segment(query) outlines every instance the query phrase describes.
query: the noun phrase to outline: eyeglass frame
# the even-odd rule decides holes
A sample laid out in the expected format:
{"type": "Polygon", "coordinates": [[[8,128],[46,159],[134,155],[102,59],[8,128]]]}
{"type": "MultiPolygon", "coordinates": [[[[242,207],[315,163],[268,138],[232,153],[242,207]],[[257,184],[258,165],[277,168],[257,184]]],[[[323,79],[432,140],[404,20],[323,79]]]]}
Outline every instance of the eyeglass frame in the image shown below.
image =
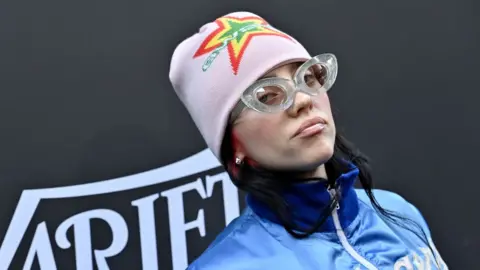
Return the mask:
{"type": "Polygon", "coordinates": [[[296,71],[292,79],[281,78],[277,77],[260,79],[255,82],[245,90],[237,103],[232,110],[229,119],[230,123],[232,123],[237,119],[244,109],[248,108],[261,113],[274,113],[286,110],[294,104],[295,97],[297,92],[301,92],[313,96],[329,91],[335,82],[338,72],[338,62],[336,56],[330,53],[323,53],[315,56],[303,63],[296,71]],[[257,101],[253,96],[265,86],[279,86],[287,95],[286,101],[276,106],[266,105],[257,101]],[[326,79],[324,84],[318,89],[312,90],[305,82],[302,78],[307,70],[312,66],[317,64],[321,65],[326,71],[326,79]],[[264,107],[264,111],[256,108],[249,103],[251,101],[255,103],[260,107],[264,107]]]}

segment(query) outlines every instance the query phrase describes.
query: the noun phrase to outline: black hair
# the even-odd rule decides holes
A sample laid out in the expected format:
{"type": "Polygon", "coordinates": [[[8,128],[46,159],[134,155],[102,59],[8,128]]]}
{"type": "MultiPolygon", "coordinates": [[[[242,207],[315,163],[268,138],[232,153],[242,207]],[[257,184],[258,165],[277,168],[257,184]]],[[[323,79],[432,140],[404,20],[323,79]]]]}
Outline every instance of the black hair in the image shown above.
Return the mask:
{"type": "MultiPolygon", "coordinates": [[[[303,230],[294,224],[289,207],[284,199],[281,195],[282,191],[286,189],[298,179],[298,172],[283,172],[263,169],[256,166],[251,166],[248,162],[244,162],[240,165],[234,163],[234,151],[232,141],[232,126],[228,124],[221,148],[221,159],[234,184],[240,189],[248,193],[267,206],[271,209],[287,232],[297,239],[306,238],[318,230],[330,215],[338,203],[338,196],[332,198],[329,206],[320,213],[316,223],[309,230],[303,230]]],[[[334,187],[335,181],[346,168],[347,164],[344,161],[346,160],[354,164],[359,170],[359,174],[358,179],[366,193],[374,209],[386,222],[390,222],[407,230],[413,233],[423,241],[430,249],[435,259],[436,255],[430,244],[427,235],[420,224],[409,218],[400,215],[393,211],[385,209],[378,203],[372,191],[373,187],[372,172],[369,163],[369,159],[361,152],[338,131],[335,138],[334,151],[333,156],[325,163],[328,185],[334,187]]]]}

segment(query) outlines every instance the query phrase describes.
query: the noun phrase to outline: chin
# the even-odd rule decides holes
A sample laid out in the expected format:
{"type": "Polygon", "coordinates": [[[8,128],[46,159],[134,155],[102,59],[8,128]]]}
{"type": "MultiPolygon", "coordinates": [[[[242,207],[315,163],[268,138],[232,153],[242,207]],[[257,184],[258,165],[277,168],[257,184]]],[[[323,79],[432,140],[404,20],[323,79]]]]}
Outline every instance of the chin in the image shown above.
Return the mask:
{"type": "Polygon", "coordinates": [[[304,156],[304,160],[309,163],[315,163],[319,165],[325,163],[332,158],[332,157],[334,153],[334,141],[320,140],[319,144],[312,145],[312,146],[307,148],[302,151],[304,156]]]}
{"type": "Polygon", "coordinates": [[[333,147],[331,148],[322,149],[316,153],[312,153],[312,157],[308,158],[313,162],[315,162],[321,164],[325,163],[332,158],[334,152],[333,147]]]}
{"type": "Polygon", "coordinates": [[[314,156],[313,154],[307,155],[307,153],[293,162],[292,163],[292,169],[296,170],[305,171],[311,171],[316,169],[320,166],[326,163],[330,160],[333,155],[333,151],[334,150],[330,151],[326,148],[325,151],[317,151],[314,156]]]}

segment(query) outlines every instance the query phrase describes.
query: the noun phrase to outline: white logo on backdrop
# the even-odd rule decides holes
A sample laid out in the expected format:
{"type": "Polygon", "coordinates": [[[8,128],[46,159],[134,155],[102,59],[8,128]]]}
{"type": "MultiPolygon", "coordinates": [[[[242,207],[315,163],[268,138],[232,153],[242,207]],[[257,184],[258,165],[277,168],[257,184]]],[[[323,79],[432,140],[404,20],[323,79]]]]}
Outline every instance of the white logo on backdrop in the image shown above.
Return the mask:
{"type": "MultiPolygon", "coordinates": [[[[205,175],[205,185],[201,179],[135,200],[131,202],[132,207],[137,207],[139,227],[139,232],[129,232],[125,219],[118,213],[110,209],[95,209],[76,214],[65,220],[56,228],[54,237],[55,243],[51,243],[47,228],[46,221],[36,224],[35,232],[24,263],[23,270],[31,269],[36,257],[42,269],[57,270],[53,249],[55,244],[60,248],[67,249],[72,248],[72,244],[67,237],[67,230],[72,229],[74,237],[74,246],[76,261],[76,269],[91,270],[97,268],[103,270],[110,269],[106,259],[118,255],[127,245],[129,233],[139,233],[142,265],[144,270],[158,270],[158,253],[156,239],[156,235],[154,201],[161,196],[166,198],[168,206],[168,219],[170,228],[172,263],[174,270],[185,269],[188,264],[186,232],[193,229],[197,229],[202,237],[206,235],[204,209],[199,209],[195,221],[185,222],[183,193],[190,191],[196,191],[204,200],[212,195],[214,186],[219,181],[222,185],[224,202],[225,224],[227,224],[239,215],[239,203],[237,190],[225,171],[215,175],[205,175]],[[93,249],[90,236],[91,230],[90,223],[91,219],[101,219],[109,226],[112,232],[112,241],[107,248],[101,250],[93,249]]],[[[220,164],[211,151],[207,149],[185,159],[158,169],[130,176],[93,183],[62,187],[30,190],[23,191],[0,249],[0,270],[8,269],[41,200],[73,198],[113,193],[141,188],[174,180],[217,168],[220,164]]]]}

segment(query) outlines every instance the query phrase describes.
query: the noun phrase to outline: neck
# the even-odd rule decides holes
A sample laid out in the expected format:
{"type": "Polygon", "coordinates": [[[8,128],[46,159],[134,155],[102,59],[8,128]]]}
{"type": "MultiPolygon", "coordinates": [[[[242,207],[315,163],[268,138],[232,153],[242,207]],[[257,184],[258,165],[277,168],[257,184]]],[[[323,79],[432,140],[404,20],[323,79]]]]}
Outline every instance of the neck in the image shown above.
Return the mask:
{"type": "MultiPolygon", "coordinates": [[[[322,181],[312,181],[309,183],[295,183],[286,190],[281,193],[281,195],[291,211],[292,221],[300,229],[304,231],[309,229],[317,223],[319,219],[330,206],[331,200],[331,195],[329,191],[329,185],[322,181]]],[[[340,209],[338,211],[339,219],[342,227],[346,227],[351,223],[358,213],[358,202],[356,193],[353,186],[356,179],[360,171],[352,163],[347,170],[340,172],[340,177],[330,179],[335,181],[336,190],[340,195],[339,201],[340,209]]],[[[261,217],[278,224],[283,224],[277,213],[278,209],[271,206],[263,200],[249,194],[247,197],[247,203],[254,212],[261,217]]],[[[330,215],[325,222],[317,229],[320,231],[335,231],[335,226],[330,215]]],[[[325,175],[325,168],[319,168],[316,176],[321,175],[322,171],[325,175]]]]}
{"type": "Polygon", "coordinates": [[[308,172],[300,176],[303,178],[319,178],[328,179],[326,171],[324,164],[323,164],[319,166],[314,170],[309,172],[308,172]]]}

